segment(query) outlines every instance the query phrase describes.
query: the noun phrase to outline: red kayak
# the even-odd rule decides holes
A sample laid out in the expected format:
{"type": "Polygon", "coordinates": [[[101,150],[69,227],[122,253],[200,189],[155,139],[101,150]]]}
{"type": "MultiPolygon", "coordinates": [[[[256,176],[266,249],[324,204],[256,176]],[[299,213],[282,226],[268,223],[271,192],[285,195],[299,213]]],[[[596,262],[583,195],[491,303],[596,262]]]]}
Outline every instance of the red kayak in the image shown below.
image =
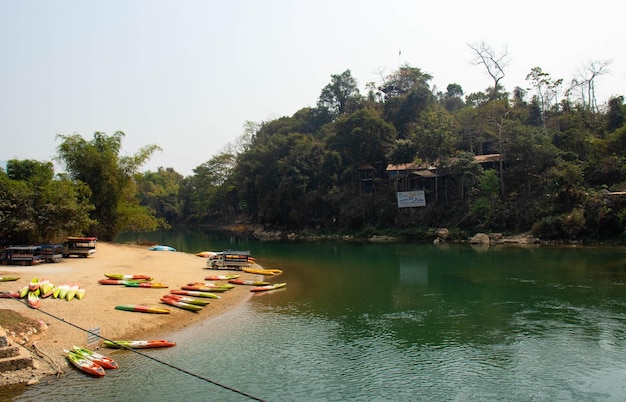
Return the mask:
{"type": "Polygon", "coordinates": [[[105,369],[118,369],[119,367],[118,363],[112,359],[108,357],[98,353],[85,348],[81,348],[77,346],[73,346],[74,352],[89,360],[90,360],[105,369]]]}
{"type": "Polygon", "coordinates": [[[218,299],[221,297],[219,296],[209,292],[194,291],[186,290],[170,290],[170,293],[176,295],[183,295],[187,296],[200,297],[218,299]]]}
{"type": "Polygon", "coordinates": [[[76,367],[82,371],[93,376],[99,377],[103,377],[105,375],[105,371],[103,367],[90,360],[75,352],[67,351],[67,356],[71,363],[76,367]]]}

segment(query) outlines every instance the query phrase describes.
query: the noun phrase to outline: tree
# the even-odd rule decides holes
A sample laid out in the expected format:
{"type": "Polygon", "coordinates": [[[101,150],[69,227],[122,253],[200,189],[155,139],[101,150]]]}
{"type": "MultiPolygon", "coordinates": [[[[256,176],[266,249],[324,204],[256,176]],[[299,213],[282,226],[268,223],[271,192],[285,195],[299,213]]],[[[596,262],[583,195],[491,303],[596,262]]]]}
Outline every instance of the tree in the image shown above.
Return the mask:
{"type": "Polygon", "coordinates": [[[159,147],[155,145],[149,145],[142,148],[134,155],[123,157],[119,156],[122,138],[126,135],[122,132],[117,130],[111,137],[101,132],[95,132],[92,139],[89,143],[81,135],[57,135],[62,141],[58,148],[58,159],[65,164],[67,170],[72,180],[80,180],[88,184],[92,192],[91,202],[95,205],[95,209],[90,216],[97,222],[91,229],[91,234],[96,235],[104,240],[111,240],[120,231],[142,228],[146,230],[153,230],[159,225],[147,208],[138,208],[133,176],[137,171],[159,147]]]}
{"type": "Polygon", "coordinates": [[[477,66],[481,65],[484,66],[488,74],[493,80],[494,84],[490,98],[499,100],[500,96],[499,92],[501,88],[500,81],[505,77],[505,69],[508,63],[508,48],[505,46],[498,52],[488,45],[483,41],[479,43],[473,44],[467,44],[474,53],[474,57],[471,62],[472,65],[477,66]]]}
{"type": "Polygon", "coordinates": [[[558,101],[557,96],[558,90],[564,80],[562,79],[553,80],[548,73],[546,73],[539,67],[534,67],[526,77],[526,80],[529,81],[536,92],[536,95],[540,109],[542,122],[544,132],[547,136],[546,118],[546,114],[553,104],[558,105],[558,101]]]}
{"type": "Polygon", "coordinates": [[[433,78],[430,74],[424,73],[418,68],[406,64],[402,66],[395,72],[389,75],[383,80],[383,84],[379,88],[380,91],[385,94],[385,101],[395,97],[405,95],[419,88],[425,89],[429,90],[429,86],[428,82],[433,78]]]}
{"type": "Polygon", "coordinates": [[[329,109],[334,116],[338,116],[346,112],[352,111],[356,108],[354,106],[360,99],[360,93],[356,81],[352,76],[349,69],[338,75],[331,75],[331,83],[324,87],[320,95],[318,102],[318,107],[329,109]]]}
{"type": "Polygon", "coordinates": [[[91,193],[87,185],[80,181],[71,181],[64,175],[60,175],[55,180],[53,166],[50,162],[42,162],[31,160],[10,160],[7,164],[7,175],[0,169],[0,238],[5,242],[21,244],[48,242],[57,242],[69,235],[80,234],[94,222],[88,216],[94,207],[89,200],[91,193]]]}

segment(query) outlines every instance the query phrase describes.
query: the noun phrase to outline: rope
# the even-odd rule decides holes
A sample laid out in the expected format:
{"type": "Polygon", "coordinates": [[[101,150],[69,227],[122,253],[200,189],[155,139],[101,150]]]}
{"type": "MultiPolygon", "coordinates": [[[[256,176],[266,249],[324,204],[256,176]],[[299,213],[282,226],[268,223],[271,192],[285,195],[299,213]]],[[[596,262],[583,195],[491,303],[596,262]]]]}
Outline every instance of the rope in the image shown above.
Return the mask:
{"type": "MultiPolygon", "coordinates": [[[[122,348],[130,351],[148,359],[196,378],[230,391],[241,395],[253,400],[264,402],[264,400],[245,392],[221,383],[211,379],[192,372],[183,368],[174,365],[140,352],[138,350],[119,344],[113,340],[107,338],[83,328],[60,317],[54,315],[39,308],[36,310],[64,323],[68,325],[104,340],[111,342],[122,348]]],[[[26,305],[26,303],[15,297],[9,297],[12,299],[26,305]]]]}

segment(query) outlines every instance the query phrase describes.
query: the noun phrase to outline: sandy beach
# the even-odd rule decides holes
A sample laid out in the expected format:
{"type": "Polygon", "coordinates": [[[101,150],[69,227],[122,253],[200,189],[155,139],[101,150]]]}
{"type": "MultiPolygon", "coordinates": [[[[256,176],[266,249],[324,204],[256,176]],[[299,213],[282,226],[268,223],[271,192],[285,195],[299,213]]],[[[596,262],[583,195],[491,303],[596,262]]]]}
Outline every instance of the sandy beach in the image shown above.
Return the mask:
{"type": "MultiPolygon", "coordinates": [[[[198,312],[192,312],[160,303],[161,296],[188,283],[202,281],[209,275],[240,274],[242,279],[260,279],[260,276],[237,271],[206,269],[206,259],[188,253],[164,251],[150,251],[147,246],[123,245],[99,242],[96,255],[86,258],[67,258],[57,263],[44,263],[32,266],[0,265],[0,276],[19,276],[20,280],[12,282],[0,282],[0,291],[16,291],[29,283],[32,278],[48,278],[53,284],[78,283],[85,289],[85,298],[68,301],[50,297],[42,300],[40,309],[33,309],[20,302],[8,299],[0,299],[0,309],[8,309],[44,323],[43,330],[30,335],[26,346],[33,350],[32,344],[45,355],[31,375],[33,383],[38,375],[55,373],[60,368],[65,371],[68,367],[63,350],[70,348],[74,345],[87,346],[89,334],[82,330],[99,328],[100,335],[109,339],[163,339],[168,335],[200,320],[211,318],[248,300],[252,294],[249,287],[239,286],[225,292],[217,293],[221,299],[208,299],[211,303],[198,312]],[[120,285],[102,285],[97,282],[110,273],[119,274],[142,274],[151,276],[153,281],[165,284],[169,288],[137,288],[120,285]],[[150,314],[117,310],[115,306],[124,304],[140,304],[171,309],[171,314],[150,314]]],[[[6,385],[8,380],[0,377],[0,385],[6,385]]]]}

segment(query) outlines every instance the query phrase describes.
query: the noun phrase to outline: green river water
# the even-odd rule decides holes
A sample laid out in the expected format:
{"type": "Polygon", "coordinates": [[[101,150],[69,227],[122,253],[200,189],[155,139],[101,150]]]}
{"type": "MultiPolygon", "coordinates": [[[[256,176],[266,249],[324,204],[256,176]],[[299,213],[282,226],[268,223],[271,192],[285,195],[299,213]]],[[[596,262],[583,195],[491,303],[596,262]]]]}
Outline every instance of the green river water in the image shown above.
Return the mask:
{"type": "MultiPolygon", "coordinates": [[[[128,352],[115,356],[122,368],[98,380],[73,370],[58,380],[43,382],[7,399],[12,400],[126,400],[244,401],[251,397],[271,401],[488,401],[626,400],[626,250],[622,248],[474,247],[467,245],[447,245],[353,242],[262,242],[232,234],[208,232],[161,232],[139,237],[192,253],[207,250],[248,250],[264,267],[284,269],[279,281],[288,283],[286,288],[261,295],[222,316],[202,322],[169,337],[179,344],[174,348],[149,351],[149,355],[169,365],[165,365],[128,352]]],[[[119,236],[117,242],[131,241],[136,236],[119,236]]]]}

